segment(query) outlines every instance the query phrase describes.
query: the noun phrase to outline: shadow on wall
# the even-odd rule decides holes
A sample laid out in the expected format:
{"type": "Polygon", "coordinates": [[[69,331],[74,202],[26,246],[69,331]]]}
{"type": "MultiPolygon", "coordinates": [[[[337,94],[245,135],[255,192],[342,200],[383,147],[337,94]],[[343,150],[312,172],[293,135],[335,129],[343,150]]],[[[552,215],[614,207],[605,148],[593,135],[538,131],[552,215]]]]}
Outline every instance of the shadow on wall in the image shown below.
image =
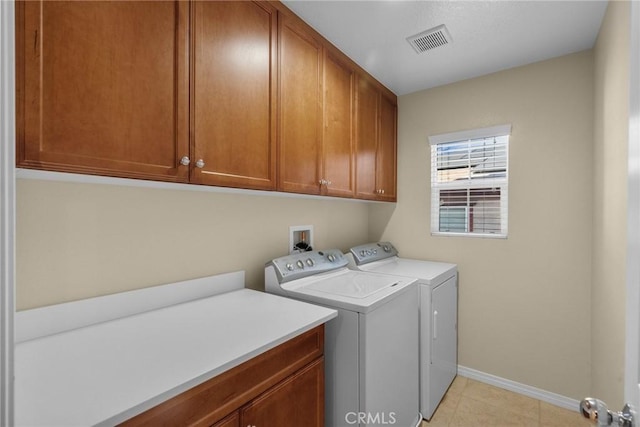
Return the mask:
{"type": "Polygon", "coordinates": [[[371,205],[369,211],[369,242],[375,242],[380,241],[394,213],[397,206],[395,203],[380,203],[371,205]]]}

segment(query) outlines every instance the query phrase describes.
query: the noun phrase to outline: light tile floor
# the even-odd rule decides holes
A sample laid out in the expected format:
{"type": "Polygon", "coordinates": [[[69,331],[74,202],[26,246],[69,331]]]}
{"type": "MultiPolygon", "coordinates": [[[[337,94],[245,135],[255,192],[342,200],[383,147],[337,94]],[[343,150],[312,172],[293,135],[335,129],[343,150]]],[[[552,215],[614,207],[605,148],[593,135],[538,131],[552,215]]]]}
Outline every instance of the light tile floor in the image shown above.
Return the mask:
{"type": "Polygon", "coordinates": [[[593,425],[576,411],[571,411],[528,397],[463,377],[457,376],[429,423],[423,420],[421,427],[519,427],[584,427],[593,425]]]}

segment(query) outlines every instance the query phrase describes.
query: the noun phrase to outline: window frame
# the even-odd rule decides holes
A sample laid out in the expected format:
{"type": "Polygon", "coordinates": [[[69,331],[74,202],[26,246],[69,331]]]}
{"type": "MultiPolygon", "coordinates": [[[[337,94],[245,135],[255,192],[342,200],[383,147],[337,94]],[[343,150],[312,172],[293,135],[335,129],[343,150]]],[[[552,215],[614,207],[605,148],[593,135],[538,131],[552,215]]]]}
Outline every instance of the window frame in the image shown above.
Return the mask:
{"type": "Polygon", "coordinates": [[[511,140],[511,124],[501,125],[429,136],[430,152],[430,188],[431,214],[430,229],[432,236],[448,236],[482,238],[504,239],[508,238],[508,197],[509,175],[509,147],[511,140]],[[469,143],[473,140],[502,136],[508,137],[505,147],[505,177],[496,178],[480,179],[472,183],[467,179],[464,184],[458,184],[454,182],[438,183],[436,178],[438,173],[432,169],[438,160],[434,158],[435,147],[440,144],[453,143],[469,143]],[[500,233],[479,233],[471,231],[460,232],[440,231],[440,209],[435,207],[433,203],[439,203],[441,190],[471,190],[488,187],[500,190],[500,233]]]}

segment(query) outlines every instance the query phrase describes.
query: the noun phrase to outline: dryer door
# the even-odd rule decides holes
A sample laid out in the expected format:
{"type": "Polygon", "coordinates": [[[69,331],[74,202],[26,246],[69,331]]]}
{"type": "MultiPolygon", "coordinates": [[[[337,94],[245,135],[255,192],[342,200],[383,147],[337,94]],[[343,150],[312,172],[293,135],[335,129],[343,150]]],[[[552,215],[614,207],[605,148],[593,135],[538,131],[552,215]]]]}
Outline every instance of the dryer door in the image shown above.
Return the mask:
{"type": "MultiPolygon", "coordinates": [[[[421,401],[421,410],[425,418],[429,419],[438,405],[457,373],[457,277],[452,277],[432,290],[430,308],[430,337],[422,335],[422,339],[429,339],[429,360],[421,363],[428,363],[428,376],[423,375],[421,379],[422,396],[421,401]]],[[[427,314],[423,304],[422,315],[427,314]]],[[[421,327],[427,327],[427,323],[423,322],[421,327]]]]}

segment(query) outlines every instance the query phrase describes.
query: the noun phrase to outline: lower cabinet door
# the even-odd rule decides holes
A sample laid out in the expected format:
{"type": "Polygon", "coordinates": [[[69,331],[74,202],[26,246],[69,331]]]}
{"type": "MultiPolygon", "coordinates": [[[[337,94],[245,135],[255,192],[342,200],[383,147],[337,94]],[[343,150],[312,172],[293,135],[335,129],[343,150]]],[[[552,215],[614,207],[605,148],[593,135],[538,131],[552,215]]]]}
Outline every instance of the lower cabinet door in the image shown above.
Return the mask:
{"type": "Polygon", "coordinates": [[[240,418],[238,410],[230,415],[221,420],[214,424],[213,425],[212,427],[239,427],[240,425],[240,418]]]}
{"type": "Polygon", "coordinates": [[[241,426],[262,427],[297,426],[324,427],[324,358],[320,358],[266,392],[241,409],[241,426]]]}

